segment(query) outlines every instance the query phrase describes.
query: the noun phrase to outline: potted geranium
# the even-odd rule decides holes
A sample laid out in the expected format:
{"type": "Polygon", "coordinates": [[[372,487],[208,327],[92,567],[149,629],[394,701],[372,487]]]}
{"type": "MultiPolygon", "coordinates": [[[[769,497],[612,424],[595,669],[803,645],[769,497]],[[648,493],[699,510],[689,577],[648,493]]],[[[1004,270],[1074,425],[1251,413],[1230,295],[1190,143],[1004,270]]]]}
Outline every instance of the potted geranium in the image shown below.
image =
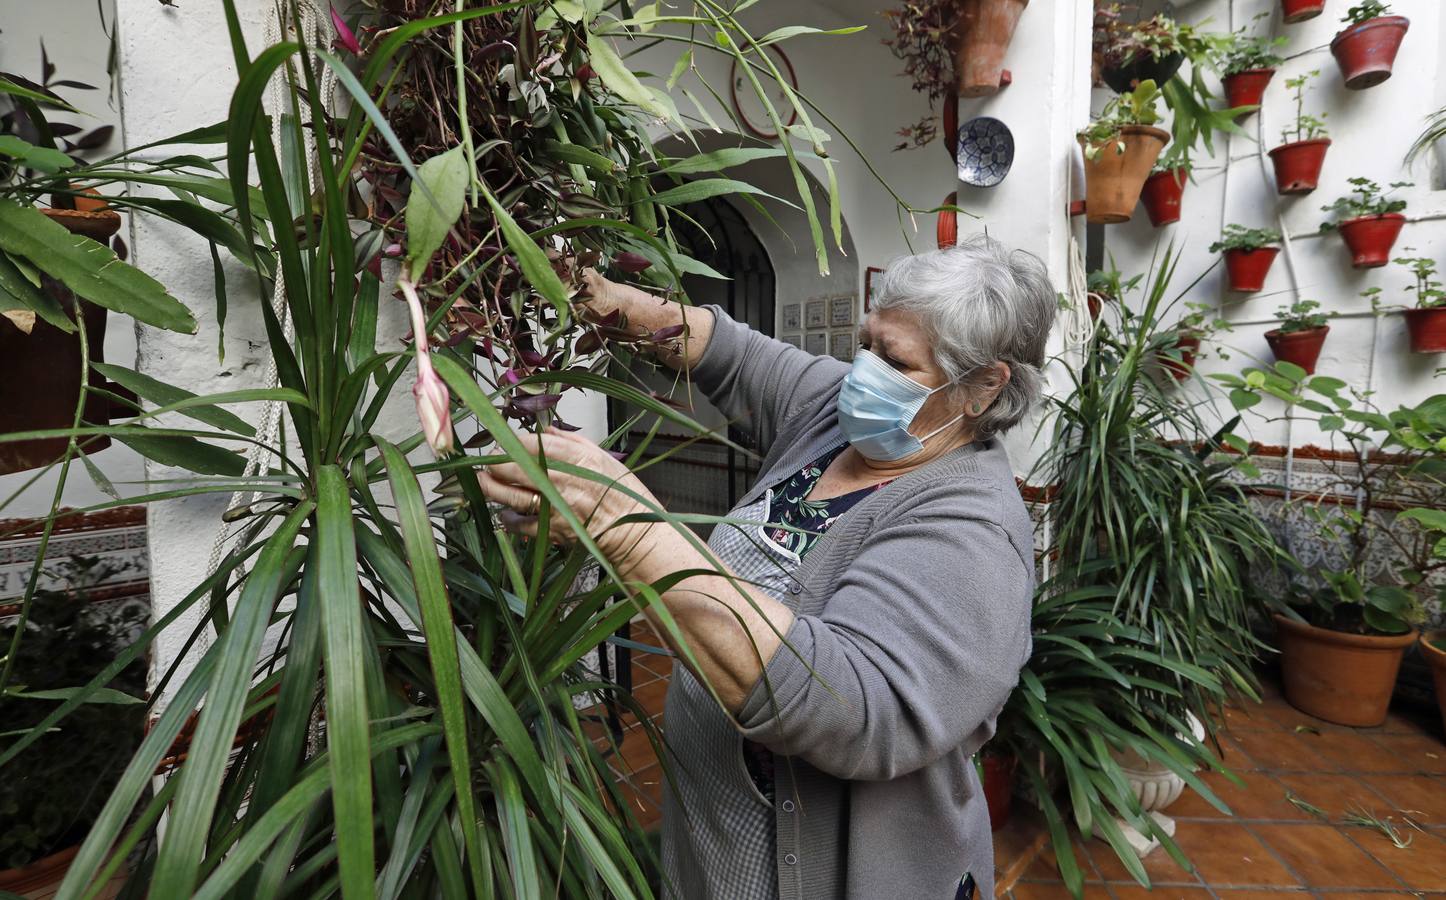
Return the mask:
{"type": "Polygon", "coordinates": [[[1392,182],[1384,192],[1379,184],[1363,176],[1348,179],[1353,188],[1352,193],[1336,200],[1333,204],[1322,207],[1323,211],[1335,214],[1335,219],[1322,223],[1321,232],[1339,231],[1352,255],[1352,263],[1354,268],[1374,268],[1386,265],[1390,258],[1390,253],[1406,221],[1401,212],[1407,205],[1405,200],[1388,196],[1396,189],[1413,186],[1408,182],[1392,182]]]}
{"type": "Polygon", "coordinates": [[[1222,76],[1222,82],[1228,108],[1251,107],[1245,111],[1246,116],[1261,104],[1265,90],[1283,59],[1279,52],[1286,42],[1285,38],[1269,38],[1247,35],[1242,27],[1212,51],[1212,60],[1222,76]]]}
{"type": "Polygon", "coordinates": [[[1350,7],[1341,21],[1347,26],[1339,32],[1331,42],[1331,51],[1339,66],[1347,89],[1360,90],[1372,87],[1390,78],[1397,53],[1410,24],[1406,17],[1390,15],[1390,5],[1376,0],[1366,0],[1360,4],[1350,7]]]}
{"type": "Polygon", "coordinates": [[[1331,142],[1327,136],[1324,120],[1328,114],[1322,112],[1319,117],[1305,114],[1303,108],[1304,96],[1309,80],[1319,76],[1319,69],[1286,81],[1287,87],[1295,92],[1296,113],[1294,122],[1282,130],[1282,144],[1269,152],[1274,168],[1279,194],[1305,194],[1315,190],[1318,185],[1324,159],[1331,142]]]}
{"type": "Polygon", "coordinates": [[[1278,243],[1282,240],[1281,232],[1271,228],[1249,228],[1236,224],[1229,224],[1219,239],[1209,247],[1210,253],[1223,252],[1227,271],[1227,278],[1230,289],[1237,292],[1257,292],[1263,289],[1265,279],[1279,251],[1278,243]]]}
{"type": "MultiPolygon", "coordinates": [[[[1415,284],[1407,287],[1406,291],[1415,295],[1416,301],[1415,306],[1404,310],[1412,351],[1419,353],[1433,353],[1446,352],[1446,291],[1437,276],[1438,272],[1434,259],[1429,257],[1402,257],[1394,261],[1409,270],[1415,278],[1415,284]]],[[[1406,247],[1408,253],[1415,248],[1406,247]]]]}
{"type": "Polygon", "coordinates": [[[1287,306],[1281,307],[1276,314],[1280,322],[1279,326],[1266,332],[1265,338],[1276,360],[1287,362],[1300,366],[1307,374],[1313,374],[1324,342],[1330,330],[1327,315],[1319,311],[1320,304],[1312,300],[1301,299],[1287,306]]]}
{"type": "Polygon", "coordinates": [[[1135,89],[1111,99],[1097,119],[1077,135],[1084,154],[1086,177],[1086,210],[1088,222],[1097,223],[1119,223],[1128,221],[1139,199],[1145,181],[1171,136],[1167,132],[1154,126],[1159,120],[1157,105],[1159,91],[1154,80],[1145,80],[1135,89]]]}
{"type": "Polygon", "coordinates": [[[1294,24],[1314,18],[1323,12],[1326,0],[1281,0],[1283,22],[1287,24],[1294,24]]]}
{"type": "Polygon", "coordinates": [[[1141,201],[1153,226],[1158,227],[1178,222],[1181,217],[1183,194],[1193,168],[1188,153],[1176,153],[1182,146],[1178,144],[1155,165],[1142,190],[1141,201]]]}

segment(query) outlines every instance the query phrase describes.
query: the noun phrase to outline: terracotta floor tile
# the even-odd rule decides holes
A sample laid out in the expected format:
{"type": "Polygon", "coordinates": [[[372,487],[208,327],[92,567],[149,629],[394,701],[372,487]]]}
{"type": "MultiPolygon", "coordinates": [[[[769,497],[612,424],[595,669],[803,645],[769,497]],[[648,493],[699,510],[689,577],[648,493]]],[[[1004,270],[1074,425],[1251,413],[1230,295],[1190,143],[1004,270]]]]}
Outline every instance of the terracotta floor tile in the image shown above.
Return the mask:
{"type": "Polygon", "coordinates": [[[640,729],[629,729],[621,743],[620,762],[614,762],[625,772],[639,771],[657,763],[657,756],[645,733],[640,729]]]}
{"type": "Polygon", "coordinates": [[[1393,709],[1388,713],[1386,722],[1377,730],[1389,734],[1417,734],[1440,737],[1442,726],[1438,712],[1434,710],[1425,710],[1413,708],[1393,709]]]}
{"type": "MultiPolygon", "coordinates": [[[[657,679],[634,690],[634,697],[649,714],[655,714],[662,711],[664,707],[666,693],[669,681],[661,679],[657,679]]],[[[627,723],[631,724],[636,721],[631,714],[626,714],[625,718],[627,723]]]]}
{"type": "Polygon", "coordinates": [[[1345,829],[1350,838],[1365,848],[1368,853],[1414,890],[1446,893],[1446,840],[1437,834],[1419,832],[1395,821],[1403,839],[1410,838],[1410,845],[1399,849],[1385,835],[1368,828],[1351,828],[1345,829]]]}
{"type": "Polygon", "coordinates": [[[1014,870],[1028,864],[1039,853],[1050,853],[1048,834],[1041,819],[1023,804],[1016,804],[1015,812],[1006,826],[993,834],[993,839],[996,873],[1011,872],[1018,878],[1019,872],[1014,870]]]}
{"type": "MultiPolygon", "coordinates": [[[[1333,766],[1313,751],[1303,738],[1311,735],[1298,735],[1290,731],[1271,732],[1241,732],[1232,738],[1254,764],[1254,768],[1276,771],[1331,771],[1333,766]]],[[[1227,765],[1234,765],[1227,759],[1227,765]]]]}
{"type": "Polygon", "coordinates": [[[1294,888],[1279,888],[1270,890],[1252,889],[1225,889],[1211,888],[1220,900],[1290,900],[1307,896],[1305,887],[1301,886],[1294,888]]]}
{"type": "MultiPolygon", "coordinates": [[[[1274,776],[1284,787],[1302,800],[1321,809],[1333,820],[1338,819],[1350,806],[1363,806],[1369,809],[1381,807],[1383,799],[1358,777],[1328,773],[1312,773],[1308,774],[1281,774],[1274,776]]],[[[1297,818],[1314,820],[1308,813],[1297,818]]]]}
{"type": "Polygon", "coordinates": [[[1348,730],[1347,726],[1338,725],[1315,717],[1290,705],[1283,697],[1277,696],[1266,699],[1262,706],[1263,710],[1281,729],[1294,732],[1297,728],[1312,729],[1322,732],[1348,730]]]}
{"type": "Polygon", "coordinates": [[[1446,774],[1446,743],[1435,737],[1417,734],[1377,734],[1369,738],[1384,747],[1389,755],[1398,760],[1398,771],[1402,773],[1446,774]]]}
{"type": "Polygon", "coordinates": [[[661,821],[661,800],[665,777],[660,767],[655,765],[636,772],[621,775],[621,789],[628,802],[629,809],[644,828],[649,828],[661,821]]]}
{"type": "MultiPolygon", "coordinates": [[[[1198,886],[1201,880],[1193,873],[1180,866],[1162,847],[1143,858],[1144,868],[1153,886],[1172,885],[1198,886]]],[[[1103,840],[1096,839],[1089,842],[1088,847],[1091,859],[1103,879],[1110,882],[1136,883],[1134,878],[1124,866],[1111,846],[1103,840]]],[[[1177,822],[1177,843],[1181,833],[1190,823],[1177,822]]],[[[1190,856],[1190,851],[1185,849],[1186,856],[1190,856]]]]}
{"type": "Polygon", "coordinates": [[[1285,825],[1253,825],[1252,830],[1312,888],[1399,889],[1402,885],[1398,880],[1332,826],[1323,824],[1289,824],[1285,825]]]}
{"type": "MultiPolygon", "coordinates": [[[[1244,783],[1243,787],[1235,785],[1220,773],[1214,772],[1204,775],[1204,781],[1229,808],[1234,818],[1283,820],[1306,819],[1307,815],[1285,799],[1285,788],[1266,772],[1243,771],[1235,773],[1244,783]]],[[[1194,818],[1223,819],[1229,818],[1188,786],[1180,799],[1165,811],[1173,818],[1194,818]]]]}
{"type": "MultiPolygon", "coordinates": [[[[1032,858],[1029,865],[1021,875],[1021,879],[1035,881],[1048,881],[1060,879],[1057,859],[1052,843],[1046,840],[1032,858]]],[[[1091,860],[1090,853],[1080,838],[1074,837],[1073,844],[1076,862],[1082,869],[1087,882],[1102,880],[1091,860]]]]}
{"type": "Polygon", "coordinates": [[[1334,765],[1339,771],[1361,773],[1390,773],[1402,771],[1403,761],[1377,742],[1374,736],[1352,732],[1323,732],[1319,735],[1302,735],[1298,738],[1313,751],[1334,765]]]}
{"type": "Polygon", "coordinates": [[[1212,896],[1209,891],[1202,887],[1164,886],[1147,889],[1137,885],[1112,885],[1111,890],[1115,896],[1115,900],[1208,900],[1212,896]]]}
{"type": "MultiPolygon", "coordinates": [[[[1190,859],[1201,879],[1208,885],[1239,886],[1295,887],[1301,882],[1243,825],[1228,821],[1222,822],[1180,821],[1177,825],[1176,842],[1190,859]]],[[[1158,856],[1166,857],[1162,851],[1157,851],[1158,856]]]]}
{"type": "Polygon", "coordinates": [[[1238,703],[1233,703],[1226,706],[1223,714],[1226,730],[1231,732],[1238,731],[1271,731],[1280,730],[1281,726],[1272,718],[1270,707],[1247,700],[1242,700],[1238,703]]]}
{"type": "Polygon", "coordinates": [[[1393,809],[1404,813],[1420,824],[1428,826],[1446,825],[1446,776],[1408,775],[1368,775],[1362,780],[1383,796],[1393,809]]]}
{"type": "MultiPolygon", "coordinates": [[[[1019,882],[1010,893],[1015,900],[1072,900],[1072,895],[1062,882],[1019,882]]],[[[1085,884],[1084,893],[1084,900],[1112,900],[1109,890],[1101,883],[1085,884]]]]}

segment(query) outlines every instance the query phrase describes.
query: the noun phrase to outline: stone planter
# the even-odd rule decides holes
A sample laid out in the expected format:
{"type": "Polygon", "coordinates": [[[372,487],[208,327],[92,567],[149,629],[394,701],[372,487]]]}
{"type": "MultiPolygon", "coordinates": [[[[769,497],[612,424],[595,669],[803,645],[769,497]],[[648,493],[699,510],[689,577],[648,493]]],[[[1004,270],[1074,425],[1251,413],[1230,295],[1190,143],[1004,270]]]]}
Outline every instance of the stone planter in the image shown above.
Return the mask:
{"type": "MultiPolygon", "coordinates": [[[[1111,756],[1123,771],[1132,791],[1145,812],[1160,812],[1178,800],[1187,785],[1184,779],[1167,768],[1146,761],[1133,751],[1115,751],[1111,756]]],[[[1206,734],[1203,725],[1194,715],[1189,715],[1188,720],[1195,740],[1203,740],[1206,734]]]]}

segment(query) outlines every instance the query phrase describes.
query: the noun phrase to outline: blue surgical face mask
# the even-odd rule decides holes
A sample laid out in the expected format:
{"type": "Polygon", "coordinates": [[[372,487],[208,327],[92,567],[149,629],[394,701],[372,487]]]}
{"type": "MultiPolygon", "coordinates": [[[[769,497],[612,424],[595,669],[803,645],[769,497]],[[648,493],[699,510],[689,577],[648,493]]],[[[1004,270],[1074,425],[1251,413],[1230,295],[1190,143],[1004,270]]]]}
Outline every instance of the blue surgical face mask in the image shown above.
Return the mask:
{"type": "Polygon", "coordinates": [[[931,390],[901,373],[867,350],[858,350],[855,356],[852,369],[843,382],[837,403],[841,430],[851,445],[866,458],[883,461],[899,460],[922,451],[924,442],[961,420],[962,414],[940,428],[921,438],[909,433],[908,428],[928,397],[947,386],[931,390]]]}

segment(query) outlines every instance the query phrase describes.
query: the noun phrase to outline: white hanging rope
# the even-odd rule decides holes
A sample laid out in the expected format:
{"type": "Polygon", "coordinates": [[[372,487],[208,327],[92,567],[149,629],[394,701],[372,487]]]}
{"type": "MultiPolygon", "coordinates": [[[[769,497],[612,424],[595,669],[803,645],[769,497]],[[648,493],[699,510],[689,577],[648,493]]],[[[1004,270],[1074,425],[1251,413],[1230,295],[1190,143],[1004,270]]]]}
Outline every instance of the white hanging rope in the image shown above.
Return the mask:
{"type": "MultiPolygon", "coordinates": [[[[1065,211],[1065,223],[1069,238],[1067,254],[1067,301],[1062,324],[1066,349],[1081,348],[1090,342],[1097,326],[1097,319],[1090,313],[1086,266],[1080,246],[1075,237],[1072,217],[1068,207],[1065,211]]],[[[1083,152],[1075,145],[1070,159],[1066,197],[1074,199],[1076,178],[1083,182],[1083,152]]]]}

